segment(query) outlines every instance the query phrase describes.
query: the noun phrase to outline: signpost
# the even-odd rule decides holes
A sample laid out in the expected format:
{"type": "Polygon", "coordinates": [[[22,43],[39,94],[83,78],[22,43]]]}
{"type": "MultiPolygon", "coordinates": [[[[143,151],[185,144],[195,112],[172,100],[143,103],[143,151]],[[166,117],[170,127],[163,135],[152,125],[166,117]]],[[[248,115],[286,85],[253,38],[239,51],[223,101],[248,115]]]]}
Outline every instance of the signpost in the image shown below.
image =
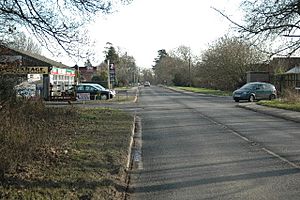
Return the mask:
{"type": "Polygon", "coordinates": [[[114,63],[110,63],[109,59],[107,62],[108,62],[108,75],[107,73],[108,77],[107,81],[108,85],[108,89],[112,89],[112,84],[113,86],[116,80],[115,78],[116,74],[115,71],[115,67],[114,63]]]}
{"type": "Polygon", "coordinates": [[[113,63],[111,64],[110,65],[109,71],[110,79],[110,84],[113,85],[114,85],[115,81],[116,81],[115,78],[116,74],[115,71],[115,67],[113,63]]]}
{"type": "Polygon", "coordinates": [[[107,60],[107,71],[108,69],[107,74],[108,72],[107,77],[107,82],[108,86],[107,84],[109,90],[110,88],[110,60],[107,60]]]}

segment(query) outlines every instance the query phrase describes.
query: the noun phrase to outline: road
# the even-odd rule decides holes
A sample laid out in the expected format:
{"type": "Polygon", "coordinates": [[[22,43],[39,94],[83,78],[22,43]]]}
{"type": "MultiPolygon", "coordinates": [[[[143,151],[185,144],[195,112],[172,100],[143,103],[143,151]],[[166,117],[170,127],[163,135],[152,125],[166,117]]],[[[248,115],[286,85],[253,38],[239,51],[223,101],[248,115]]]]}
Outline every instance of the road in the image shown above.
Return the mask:
{"type": "Polygon", "coordinates": [[[268,199],[300,199],[300,124],[236,107],[236,103],[231,98],[225,97],[215,97],[197,94],[185,94],[158,87],[153,86],[142,89],[137,107],[137,115],[141,118],[142,130],[142,164],[140,169],[134,169],[131,174],[130,195],[128,199],[134,200],[185,199],[268,199]]]}

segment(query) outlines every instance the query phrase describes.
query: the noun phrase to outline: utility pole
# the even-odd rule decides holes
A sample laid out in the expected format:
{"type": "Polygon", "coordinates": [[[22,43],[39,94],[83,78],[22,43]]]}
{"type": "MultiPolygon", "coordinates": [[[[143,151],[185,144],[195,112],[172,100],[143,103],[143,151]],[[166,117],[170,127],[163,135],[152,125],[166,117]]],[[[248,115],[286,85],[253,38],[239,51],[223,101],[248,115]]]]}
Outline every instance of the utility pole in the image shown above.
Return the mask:
{"type": "Polygon", "coordinates": [[[189,61],[188,65],[189,69],[189,87],[191,87],[191,57],[189,54],[189,61]]]}
{"type": "Polygon", "coordinates": [[[107,76],[108,91],[109,90],[107,98],[110,99],[110,61],[108,58],[107,63],[107,72],[108,70],[107,74],[108,78],[107,76]]]}
{"type": "Polygon", "coordinates": [[[109,91],[110,89],[110,60],[107,60],[107,84],[109,91]]]}

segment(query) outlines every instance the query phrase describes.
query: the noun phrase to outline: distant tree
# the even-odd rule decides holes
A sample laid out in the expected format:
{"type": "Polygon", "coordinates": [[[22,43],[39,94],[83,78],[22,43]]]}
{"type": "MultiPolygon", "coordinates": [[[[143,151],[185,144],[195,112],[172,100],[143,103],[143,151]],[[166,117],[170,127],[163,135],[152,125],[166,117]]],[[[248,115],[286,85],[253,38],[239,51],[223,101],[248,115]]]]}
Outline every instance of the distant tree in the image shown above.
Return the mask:
{"type": "Polygon", "coordinates": [[[136,65],[135,59],[134,57],[127,54],[127,52],[123,53],[119,47],[117,51],[116,49],[112,44],[108,42],[104,52],[105,56],[105,58],[104,62],[107,65],[109,59],[109,63],[114,65],[115,69],[116,77],[116,84],[122,86],[126,86],[131,83],[136,82],[138,79],[138,68],[136,65]]]}
{"type": "Polygon", "coordinates": [[[143,69],[142,68],[141,73],[142,78],[141,76],[141,82],[150,81],[152,84],[154,81],[154,77],[153,70],[151,69],[143,69]]]}
{"type": "Polygon", "coordinates": [[[7,41],[7,45],[10,47],[21,50],[37,54],[41,54],[42,48],[41,49],[41,45],[38,44],[33,40],[34,39],[27,36],[23,33],[20,33],[12,35],[12,37],[7,41]]]}
{"type": "Polygon", "coordinates": [[[191,53],[191,48],[183,45],[180,46],[176,48],[177,49],[172,50],[170,54],[174,57],[176,57],[180,59],[185,62],[189,62],[192,56],[191,53]]]}
{"type": "Polygon", "coordinates": [[[192,81],[191,73],[192,74],[193,73],[192,60],[191,48],[184,46],[179,46],[178,48],[174,49],[167,53],[164,49],[158,51],[158,55],[156,59],[155,60],[155,66],[154,64],[153,69],[155,76],[156,83],[163,84],[181,86],[189,86],[192,81]]]}
{"type": "Polygon", "coordinates": [[[216,89],[226,90],[230,91],[235,89],[238,86],[246,82],[246,71],[266,70],[264,69],[260,69],[257,63],[261,63],[265,57],[256,49],[247,42],[234,37],[230,38],[225,36],[218,40],[205,51],[202,55],[202,61],[198,64],[197,77],[200,86],[209,87],[216,89]]]}
{"type": "Polygon", "coordinates": [[[192,85],[193,81],[193,70],[194,72],[193,61],[195,56],[193,55],[192,54],[191,48],[183,45],[181,45],[170,52],[169,55],[174,58],[175,62],[175,75],[173,81],[174,85],[181,86],[188,86],[192,85]]]}
{"type": "Polygon", "coordinates": [[[105,55],[105,63],[109,62],[108,61],[109,59],[110,64],[118,64],[119,62],[119,55],[116,50],[112,43],[107,42],[107,47],[106,45],[104,53],[105,55]]]}
{"type": "Polygon", "coordinates": [[[93,68],[93,67],[89,59],[87,59],[84,64],[84,67],[89,68],[87,69],[93,68]]]}
{"type": "Polygon", "coordinates": [[[157,56],[154,60],[154,64],[155,63],[152,67],[153,71],[155,75],[155,82],[158,84],[163,84],[167,82],[170,83],[172,78],[168,75],[167,65],[169,56],[166,51],[165,49],[161,49],[157,51],[158,55],[157,56]]]}
{"type": "Polygon", "coordinates": [[[158,84],[174,85],[173,80],[174,80],[174,76],[176,72],[176,59],[172,58],[174,57],[167,56],[163,56],[158,63],[154,66],[155,82],[158,84]]]}
{"type": "Polygon", "coordinates": [[[125,86],[129,84],[129,83],[133,83],[137,81],[138,73],[138,68],[136,65],[136,63],[134,57],[132,56],[127,55],[127,53],[122,54],[124,55],[120,55],[119,59],[119,63],[116,67],[116,75],[118,82],[120,86],[125,86]]]}
{"type": "Polygon", "coordinates": [[[168,57],[168,55],[165,49],[160,49],[162,50],[158,50],[158,54],[157,58],[154,59],[155,65],[153,66],[153,70],[155,70],[156,66],[166,57],[168,57]]]}

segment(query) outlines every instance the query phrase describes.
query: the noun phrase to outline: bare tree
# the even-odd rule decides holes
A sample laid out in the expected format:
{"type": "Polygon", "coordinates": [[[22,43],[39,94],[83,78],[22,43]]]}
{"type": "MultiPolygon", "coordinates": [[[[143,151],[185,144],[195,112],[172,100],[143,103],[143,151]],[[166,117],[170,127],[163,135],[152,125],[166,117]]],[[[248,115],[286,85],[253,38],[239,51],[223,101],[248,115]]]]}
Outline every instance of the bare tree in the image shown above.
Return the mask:
{"type": "Polygon", "coordinates": [[[18,33],[20,34],[14,34],[8,42],[7,40],[7,44],[9,47],[13,47],[13,48],[29,52],[37,54],[41,54],[42,48],[42,46],[36,43],[33,39],[34,38],[30,38],[23,33],[18,33]]]}
{"type": "Polygon", "coordinates": [[[243,85],[246,81],[246,71],[266,70],[261,68],[257,64],[261,62],[264,58],[262,54],[245,41],[235,38],[223,37],[218,40],[205,51],[202,56],[202,61],[198,64],[197,77],[199,81],[200,86],[205,87],[209,87],[214,89],[229,90],[227,91],[234,90],[238,86],[243,85]]]}
{"type": "Polygon", "coordinates": [[[281,53],[285,55],[290,55],[296,52],[300,47],[300,0],[242,0],[241,7],[245,13],[244,20],[244,24],[239,24],[230,19],[227,15],[220,11],[216,9],[216,10],[238,27],[238,31],[244,36],[248,39],[250,38],[257,44],[267,41],[269,42],[269,45],[273,45],[272,55],[276,54],[281,53]]]}
{"type": "Polygon", "coordinates": [[[99,13],[109,13],[116,2],[126,3],[132,0],[55,0],[2,0],[0,4],[0,35],[2,39],[1,44],[6,42],[5,36],[12,34],[16,32],[22,32],[25,30],[30,33],[42,44],[49,49],[54,48],[57,44],[69,53],[74,53],[72,50],[76,47],[78,42],[83,42],[86,40],[85,33],[81,28],[94,18],[93,17],[99,13]]]}
{"type": "Polygon", "coordinates": [[[141,80],[142,82],[149,81],[152,83],[154,82],[154,77],[153,70],[151,69],[142,69],[141,73],[142,75],[141,80]]]}
{"type": "Polygon", "coordinates": [[[137,80],[138,74],[138,70],[134,57],[132,56],[127,55],[127,53],[125,53],[119,56],[119,62],[117,66],[116,67],[116,77],[120,86],[126,86],[130,83],[134,83],[135,80],[137,80]]]}
{"type": "Polygon", "coordinates": [[[170,52],[170,54],[172,57],[176,57],[184,61],[185,62],[189,62],[189,59],[190,61],[192,55],[191,54],[191,48],[183,45],[180,46],[170,52]]]}

